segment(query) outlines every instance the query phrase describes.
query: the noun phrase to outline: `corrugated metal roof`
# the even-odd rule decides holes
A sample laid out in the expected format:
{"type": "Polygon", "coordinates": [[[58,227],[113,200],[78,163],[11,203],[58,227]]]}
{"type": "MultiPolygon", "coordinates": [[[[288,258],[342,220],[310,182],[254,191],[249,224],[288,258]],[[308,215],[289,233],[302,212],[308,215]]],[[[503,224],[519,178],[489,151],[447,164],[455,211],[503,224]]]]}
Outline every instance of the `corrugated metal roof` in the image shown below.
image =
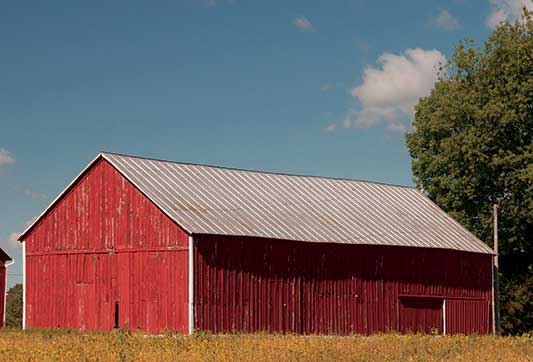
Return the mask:
{"type": "Polygon", "coordinates": [[[449,216],[415,188],[353,180],[270,173],[164,161],[109,153],[103,153],[104,157],[172,219],[190,234],[210,234],[263,237],[314,242],[406,246],[450,249],[482,253],[493,253],[491,249],[449,216]]]}

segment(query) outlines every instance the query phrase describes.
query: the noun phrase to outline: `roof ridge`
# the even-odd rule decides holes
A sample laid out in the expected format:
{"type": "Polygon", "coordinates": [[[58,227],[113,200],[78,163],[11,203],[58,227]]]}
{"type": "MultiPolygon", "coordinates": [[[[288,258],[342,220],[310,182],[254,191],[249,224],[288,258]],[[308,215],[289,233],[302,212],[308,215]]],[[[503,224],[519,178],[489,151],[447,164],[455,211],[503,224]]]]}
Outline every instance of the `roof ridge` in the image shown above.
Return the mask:
{"type": "Polygon", "coordinates": [[[148,157],[112,152],[102,151],[100,155],[110,155],[155,161],[194,166],[208,167],[212,168],[236,171],[247,172],[285,176],[294,177],[317,178],[321,179],[341,181],[349,181],[393,187],[412,189],[417,190],[415,186],[402,185],[377,181],[371,181],[367,180],[338,177],[323,176],[319,175],[300,174],[280,172],[257,170],[234,167],[188,162],[183,162],[158,158],[148,157]]]}

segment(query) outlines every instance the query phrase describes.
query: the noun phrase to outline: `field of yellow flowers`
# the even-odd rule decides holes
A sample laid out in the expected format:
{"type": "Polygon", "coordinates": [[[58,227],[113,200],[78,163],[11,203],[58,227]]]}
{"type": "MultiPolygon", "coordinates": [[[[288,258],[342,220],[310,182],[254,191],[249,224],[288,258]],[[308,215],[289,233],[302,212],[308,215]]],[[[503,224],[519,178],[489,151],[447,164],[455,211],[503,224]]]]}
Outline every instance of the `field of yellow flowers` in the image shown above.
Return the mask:
{"type": "Polygon", "coordinates": [[[219,336],[204,334],[189,336],[166,335],[160,336],[149,336],[137,333],[130,333],[121,331],[109,333],[85,333],[69,331],[25,331],[4,329],[0,331],[0,361],[195,361],[248,361],[253,362],[270,361],[274,362],[293,361],[438,361],[480,361],[533,362],[533,337],[529,335],[519,337],[465,336],[441,337],[443,336],[385,334],[372,336],[331,337],[257,334],[251,335],[235,335],[219,336]]]}

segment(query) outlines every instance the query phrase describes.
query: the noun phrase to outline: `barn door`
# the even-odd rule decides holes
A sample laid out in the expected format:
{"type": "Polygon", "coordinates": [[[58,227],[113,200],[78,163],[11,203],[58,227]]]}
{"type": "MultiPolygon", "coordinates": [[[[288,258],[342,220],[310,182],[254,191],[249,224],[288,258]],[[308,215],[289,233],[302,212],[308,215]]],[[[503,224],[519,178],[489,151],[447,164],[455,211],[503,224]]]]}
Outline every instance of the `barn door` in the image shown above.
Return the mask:
{"type": "Polygon", "coordinates": [[[400,297],[400,333],[442,333],[443,327],[443,300],[438,298],[412,297],[400,297]]]}
{"type": "Polygon", "coordinates": [[[490,321],[489,306],[489,302],[482,300],[452,299],[445,300],[445,312],[446,334],[487,334],[490,330],[489,319],[490,321]]]}

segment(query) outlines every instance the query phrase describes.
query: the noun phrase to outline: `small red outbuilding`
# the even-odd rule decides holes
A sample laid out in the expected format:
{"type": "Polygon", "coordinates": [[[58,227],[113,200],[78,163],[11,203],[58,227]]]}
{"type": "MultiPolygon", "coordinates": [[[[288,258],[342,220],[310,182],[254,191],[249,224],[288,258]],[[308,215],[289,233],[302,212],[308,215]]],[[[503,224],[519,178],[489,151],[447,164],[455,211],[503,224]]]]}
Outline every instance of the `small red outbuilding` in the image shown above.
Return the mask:
{"type": "Polygon", "coordinates": [[[26,327],[109,330],[117,326],[153,332],[172,330],[187,334],[197,329],[218,332],[249,332],[262,331],[329,334],[370,333],[392,331],[414,331],[448,333],[489,333],[492,290],[492,250],[414,188],[353,180],[259,172],[165,161],[107,153],[97,156],[20,237],[24,247],[25,312],[24,321],[26,327]]]}
{"type": "Polygon", "coordinates": [[[5,253],[3,249],[0,248],[0,290],[2,297],[0,297],[0,311],[1,315],[0,322],[0,327],[3,327],[5,324],[5,318],[6,298],[7,276],[7,270],[8,262],[13,260],[5,253]]]}

